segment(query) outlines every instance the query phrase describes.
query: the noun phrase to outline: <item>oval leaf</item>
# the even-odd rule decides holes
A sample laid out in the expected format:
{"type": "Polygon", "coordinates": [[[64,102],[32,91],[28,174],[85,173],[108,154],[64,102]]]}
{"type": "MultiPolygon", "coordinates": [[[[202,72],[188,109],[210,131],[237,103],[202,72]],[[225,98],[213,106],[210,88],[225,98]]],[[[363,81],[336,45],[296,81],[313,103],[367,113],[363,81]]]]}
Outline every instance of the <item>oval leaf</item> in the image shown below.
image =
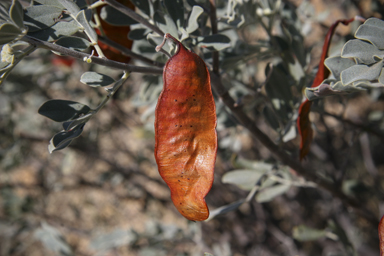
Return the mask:
{"type": "Polygon", "coordinates": [[[28,35],[38,39],[50,42],[54,41],[58,39],[62,36],[70,36],[74,34],[80,30],[81,28],[76,21],[73,20],[69,22],[64,22],[64,21],[56,23],[56,24],[49,28],[35,32],[29,33],[28,31],[28,35]]]}
{"type": "Polygon", "coordinates": [[[191,13],[188,20],[188,25],[186,28],[186,32],[189,34],[193,32],[198,29],[198,24],[197,20],[199,17],[204,11],[202,7],[196,5],[194,6],[193,7],[191,13]]]}
{"type": "Polygon", "coordinates": [[[17,38],[21,33],[22,31],[17,27],[13,25],[8,23],[5,23],[0,26],[0,45],[9,43],[10,42],[17,38]]]}
{"type": "Polygon", "coordinates": [[[70,0],[61,0],[60,2],[65,8],[70,13],[75,16],[80,12],[80,8],[79,7],[74,1],[70,0]]]}
{"type": "Polygon", "coordinates": [[[106,86],[111,84],[115,82],[116,81],[112,78],[106,75],[100,73],[94,72],[86,72],[81,76],[80,81],[83,83],[88,85],[92,87],[106,86]]]}
{"type": "Polygon", "coordinates": [[[83,38],[70,36],[68,37],[66,36],[61,38],[55,42],[55,44],[60,45],[67,48],[74,50],[80,51],[84,51],[90,47],[91,46],[91,42],[83,38]]]}
{"type": "Polygon", "coordinates": [[[50,141],[50,143],[48,147],[49,152],[51,153],[55,151],[63,149],[68,146],[69,146],[72,141],[76,138],[80,136],[83,131],[84,125],[85,124],[81,124],[69,131],[63,131],[56,134],[53,137],[50,141]]]}
{"type": "MultiPolygon", "coordinates": [[[[83,10],[82,10],[76,15],[76,19],[81,25],[84,29],[89,38],[92,39],[93,42],[96,42],[97,40],[97,34],[95,30],[90,26],[88,18],[85,11],[83,10]]],[[[90,11],[92,10],[87,10],[90,11]]]]}
{"type": "Polygon", "coordinates": [[[330,57],[325,60],[324,63],[324,64],[330,71],[335,78],[335,79],[340,80],[340,76],[342,71],[356,64],[354,60],[347,58],[343,58],[340,56],[333,56],[335,57],[330,57]]]}
{"type": "Polygon", "coordinates": [[[271,201],[273,199],[278,196],[283,194],[289,190],[290,186],[289,184],[276,184],[278,185],[271,186],[266,188],[259,192],[256,196],[256,201],[260,203],[263,203],[271,201]]]}
{"type": "Polygon", "coordinates": [[[294,227],[292,232],[293,238],[297,240],[302,242],[309,241],[317,240],[318,239],[326,236],[326,231],[324,230],[320,230],[311,228],[304,225],[299,225],[301,226],[296,226],[294,227]]]}
{"type": "Polygon", "coordinates": [[[24,22],[28,27],[28,31],[30,32],[34,32],[48,28],[55,24],[58,20],[59,18],[62,14],[62,9],[59,8],[54,6],[36,5],[38,6],[32,6],[27,8],[25,14],[24,22]]]}
{"type": "Polygon", "coordinates": [[[91,110],[88,106],[77,102],[64,100],[50,100],[46,102],[39,108],[38,113],[51,119],[57,122],[62,122],[72,120],[77,118],[82,115],[86,114],[91,110]]]}
{"type": "Polygon", "coordinates": [[[228,172],[223,175],[222,180],[223,183],[232,184],[237,186],[242,189],[249,191],[254,187],[267,171],[268,170],[259,169],[261,170],[236,170],[228,172]]]}
{"type": "Polygon", "coordinates": [[[365,64],[371,64],[376,62],[374,58],[374,56],[379,56],[384,54],[384,51],[380,51],[377,47],[369,43],[360,40],[354,39],[356,40],[350,40],[344,45],[342,50],[341,55],[344,58],[356,58],[361,62],[365,64]]]}
{"type": "Polygon", "coordinates": [[[24,12],[24,11],[21,4],[17,0],[13,0],[9,12],[10,17],[15,24],[21,29],[24,28],[24,23],[23,25],[24,18],[23,20],[24,12]]]}
{"type": "Polygon", "coordinates": [[[384,49],[384,21],[381,20],[376,18],[370,18],[362,25],[358,28],[355,34],[355,37],[359,39],[367,40],[380,49],[384,49]]]}
{"type": "Polygon", "coordinates": [[[379,62],[369,67],[370,66],[364,65],[355,65],[341,72],[341,80],[344,86],[354,82],[364,80],[372,81],[373,80],[377,80],[380,74],[381,70],[383,66],[383,61],[379,61],[379,62]]]}

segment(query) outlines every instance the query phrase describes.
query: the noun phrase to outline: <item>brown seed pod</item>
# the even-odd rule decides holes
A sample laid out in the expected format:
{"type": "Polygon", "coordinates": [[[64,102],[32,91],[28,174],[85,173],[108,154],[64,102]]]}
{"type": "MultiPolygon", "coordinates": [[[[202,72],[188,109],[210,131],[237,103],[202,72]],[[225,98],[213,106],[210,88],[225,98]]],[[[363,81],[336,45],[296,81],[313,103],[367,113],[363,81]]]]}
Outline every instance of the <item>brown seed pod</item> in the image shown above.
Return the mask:
{"type": "Polygon", "coordinates": [[[187,220],[200,221],[207,219],[210,214],[204,198],[212,187],[217,149],[216,119],[215,104],[211,89],[209,72],[203,60],[197,55],[186,49],[178,40],[167,34],[164,38],[170,38],[177,43],[178,47],[176,54],[167,61],[163,73],[164,86],[156,107],[155,132],[155,156],[160,174],[171,190],[171,199],[178,210],[187,220]]]}

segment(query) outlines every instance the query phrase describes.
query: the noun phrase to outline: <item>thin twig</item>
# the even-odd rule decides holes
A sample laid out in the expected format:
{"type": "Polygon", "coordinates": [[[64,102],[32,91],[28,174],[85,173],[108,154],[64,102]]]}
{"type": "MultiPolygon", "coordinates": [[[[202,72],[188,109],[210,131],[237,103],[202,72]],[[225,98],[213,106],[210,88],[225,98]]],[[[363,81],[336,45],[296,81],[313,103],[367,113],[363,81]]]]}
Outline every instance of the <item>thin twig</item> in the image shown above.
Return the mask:
{"type": "Polygon", "coordinates": [[[40,40],[29,36],[25,36],[20,40],[30,43],[30,44],[40,48],[43,48],[54,51],[79,59],[84,60],[84,58],[90,58],[93,63],[113,68],[127,71],[132,72],[144,73],[157,74],[162,74],[163,69],[155,67],[146,67],[136,66],[110,60],[92,56],[86,53],[80,52],[63,47],[59,45],[40,40]]]}
{"type": "Polygon", "coordinates": [[[129,49],[107,38],[102,36],[98,36],[98,40],[103,43],[114,48],[114,49],[119,50],[122,54],[133,58],[139,60],[143,62],[157,67],[161,67],[161,68],[165,65],[162,63],[157,62],[145,57],[142,55],[137,54],[133,52],[129,49]]]}
{"type": "Polygon", "coordinates": [[[156,26],[152,24],[146,19],[132,10],[120,3],[114,0],[103,0],[104,2],[118,10],[125,14],[131,18],[144,25],[158,34],[162,37],[164,36],[164,32],[163,32],[156,26]]]}

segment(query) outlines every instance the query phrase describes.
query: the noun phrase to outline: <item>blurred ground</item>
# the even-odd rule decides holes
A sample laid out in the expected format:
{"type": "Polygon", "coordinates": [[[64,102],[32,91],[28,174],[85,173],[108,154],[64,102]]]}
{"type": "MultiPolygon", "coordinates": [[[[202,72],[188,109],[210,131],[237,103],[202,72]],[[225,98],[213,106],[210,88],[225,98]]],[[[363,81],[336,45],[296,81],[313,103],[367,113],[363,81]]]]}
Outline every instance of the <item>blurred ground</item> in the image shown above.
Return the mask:
{"type": "MultiPolygon", "coordinates": [[[[40,51],[18,66],[0,90],[0,157],[1,161],[0,190],[0,256],[72,255],[106,255],[132,256],[171,255],[201,255],[208,251],[216,256],[237,255],[348,255],[341,242],[325,238],[315,242],[297,242],[291,237],[292,227],[305,223],[315,228],[324,228],[327,220],[332,220],[344,228],[360,255],[378,255],[378,243],[376,233],[368,223],[348,212],[339,200],[332,200],[331,195],[316,189],[304,189],[292,188],[288,193],[265,204],[252,203],[209,222],[195,223],[187,221],[177,211],[170,200],[169,190],[158,174],[153,154],[154,136],[150,129],[146,129],[152,120],[143,118],[149,106],[133,105],[133,100],[143,82],[140,75],[134,74],[119,92],[116,98],[85,126],[85,133],[66,149],[49,155],[47,148],[48,143],[53,134],[60,130],[60,125],[37,114],[37,110],[43,102],[49,99],[68,99],[96,106],[105,94],[79,82],[79,77],[86,71],[85,64],[75,63],[72,68],[52,66],[49,61],[52,56],[40,51]]],[[[358,14],[366,17],[375,16],[381,18],[379,13],[371,11],[371,5],[381,3],[369,1],[346,1],[314,0],[306,2],[314,7],[314,15],[327,11],[322,23],[311,22],[305,41],[307,47],[312,48],[311,61],[313,68],[317,65],[321,51],[322,41],[327,29],[336,19],[347,18],[358,14]]],[[[221,176],[232,168],[230,156],[219,153],[215,171],[215,180],[212,190],[207,197],[208,206],[213,209],[245,197],[247,193],[233,186],[221,184],[221,176]]],[[[346,119],[357,121],[365,119],[370,111],[384,111],[384,105],[379,103],[372,104],[369,96],[363,93],[355,97],[345,108],[334,98],[327,99],[324,103],[333,114],[344,114],[346,119]]],[[[251,138],[239,125],[237,131],[243,146],[238,154],[250,158],[268,159],[272,156],[260,143],[251,138]]],[[[357,134],[344,134],[344,124],[332,118],[323,120],[314,112],[312,118],[322,130],[331,129],[336,139],[357,134]]],[[[383,146],[376,144],[378,154],[373,176],[363,178],[366,185],[375,184],[375,177],[382,178],[384,165],[382,158],[383,146]]],[[[334,47],[340,47],[353,28],[349,26],[338,29],[334,47]]],[[[364,161],[358,156],[355,160],[356,178],[366,175],[364,161]]],[[[341,157],[351,160],[356,155],[361,155],[357,145],[348,152],[341,152],[341,157]]],[[[117,78],[120,72],[102,68],[102,72],[117,78]]],[[[335,149],[342,147],[343,141],[335,139],[332,143],[335,149]]],[[[377,211],[383,206],[374,200],[370,206],[377,211]]],[[[260,121],[260,127],[265,131],[270,131],[268,127],[260,121]]],[[[322,159],[312,160],[323,168],[322,159]]],[[[303,1],[290,1],[298,6],[303,1]]],[[[297,139],[292,146],[298,146],[297,139]]]]}

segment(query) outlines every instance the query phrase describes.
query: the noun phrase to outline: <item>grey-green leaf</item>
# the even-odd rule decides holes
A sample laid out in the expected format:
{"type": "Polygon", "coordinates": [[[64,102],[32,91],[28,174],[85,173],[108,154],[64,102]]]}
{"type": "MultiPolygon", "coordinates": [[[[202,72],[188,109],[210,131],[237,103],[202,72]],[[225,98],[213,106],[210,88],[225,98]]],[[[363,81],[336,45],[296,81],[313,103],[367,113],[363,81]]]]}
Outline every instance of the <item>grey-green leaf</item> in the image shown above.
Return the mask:
{"type": "Polygon", "coordinates": [[[347,58],[356,58],[361,62],[365,64],[371,64],[375,63],[374,56],[379,55],[383,55],[384,51],[380,51],[377,47],[369,43],[356,39],[352,40],[349,40],[343,47],[341,54],[342,57],[347,58]]]}
{"type": "Polygon", "coordinates": [[[64,36],[54,43],[70,49],[80,51],[84,51],[87,49],[91,46],[91,42],[83,38],[71,36],[68,37],[64,36]]]}
{"type": "Polygon", "coordinates": [[[381,20],[376,18],[370,18],[362,25],[358,28],[355,34],[355,37],[360,39],[369,41],[370,42],[380,49],[384,49],[384,21],[381,20]]]}
{"type": "Polygon", "coordinates": [[[362,65],[355,65],[341,72],[341,80],[344,86],[354,82],[362,80],[370,80],[368,81],[376,80],[380,74],[381,70],[383,66],[383,61],[379,61],[379,62],[369,67],[370,66],[362,65]]]}
{"type": "Polygon", "coordinates": [[[256,196],[256,201],[260,203],[268,202],[280,195],[283,194],[289,190],[290,186],[289,184],[276,184],[278,185],[271,186],[266,188],[259,192],[256,196]]]}
{"type": "Polygon", "coordinates": [[[100,17],[106,22],[112,25],[117,26],[127,26],[139,23],[135,20],[134,20],[128,16],[121,12],[110,6],[105,6],[101,9],[100,13],[100,17]]]}
{"type": "Polygon", "coordinates": [[[299,225],[301,226],[296,226],[294,227],[292,232],[293,238],[297,240],[302,242],[309,241],[317,240],[317,239],[325,237],[326,233],[326,231],[324,230],[314,229],[304,225],[299,225]]]}
{"type": "Polygon", "coordinates": [[[9,12],[10,17],[15,24],[21,29],[24,28],[23,20],[24,12],[24,11],[21,4],[20,4],[18,0],[13,0],[9,12]]]}
{"type": "Polygon", "coordinates": [[[82,26],[87,34],[92,40],[92,41],[97,42],[97,34],[95,30],[90,26],[89,21],[86,14],[84,10],[82,10],[77,14],[76,19],[82,26]]]}
{"type": "Polygon", "coordinates": [[[81,28],[76,21],[72,20],[73,21],[67,22],[62,21],[57,23],[51,27],[50,28],[27,34],[33,37],[46,41],[50,42],[58,39],[62,36],[70,36],[74,34],[80,30],[81,28]]]}
{"type": "Polygon", "coordinates": [[[53,137],[50,141],[50,143],[48,147],[49,152],[52,153],[52,152],[66,148],[73,140],[74,139],[80,136],[83,131],[84,125],[85,124],[81,124],[69,131],[63,131],[56,134],[53,137]]]}
{"type": "Polygon", "coordinates": [[[86,72],[81,76],[80,81],[83,83],[88,85],[92,87],[105,86],[109,85],[115,82],[116,81],[112,78],[106,75],[100,73],[94,72],[86,72]]]}
{"type": "Polygon", "coordinates": [[[74,1],[70,0],[61,0],[61,2],[60,2],[67,10],[67,11],[71,13],[72,15],[77,16],[77,14],[80,12],[80,8],[79,7],[74,1]]]}
{"type": "Polygon", "coordinates": [[[38,6],[32,6],[27,8],[25,14],[24,19],[24,23],[29,27],[28,31],[30,32],[34,32],[48,28],[55,24],[58,20],[59,18],[62,14],[62,9],[59,8],[54,6],[36,5],[38,6]]]}
{"type": "Polygon", "coordinates": [[[164,3],[168,11],[168,12],[172,19],[174,21],[178,28],[180,28],[184,27],[184,7],[183,0],[164,0],[164,3]]]}
{"type": "Polygon", "coordinates": [[[199,37],[198,40],[198,46],[207,48],[208,50],[215,51],[219,51],[224,49],[230,47],[230,42],[231,40],[226,36],[221,34],[217,34],[215,35],[211,35],[203,37],[199,37]]]}
{"type": "Polygon", "coordinates": [[[62,122],[72,120],[77,118],[88,113],[91,110],[88,106],[77,102],[64,100],[50,100],[46,102],[39,108],[38,113],[51,119],[57,122],[62,122]]]}
{"type": "Polygon", "coordinates": [[[232,184],[237,186],[242,189],[249,191],[254,187],[267,171],[268,170],[259,169],[261,170],[236,170],[228,172],[223,175],[222,180],[223,183],[232,184]]]}
{"type": "Polygon", "coordinates": [[[204,11],[202,7],[195,5],[193,7],[188,20],[188,24],[186,28],[186,32],[189,34],[193,32],[197,29],[198,29],[198,24],[197,20],[199,17],[204,11]]]}
{"type": "Polygon", "coordinates": [[[60,0],[33,0],[34,4],[39,3],[37,4],[46,5],[51,5],[62,9],[63,10],[66,8],[61,4],[60,0]]]}
{"type": "Polygon", "coordinates": [[[22,31],[17,27],[13,25],[8,23],[5,23],[0,26],[0,45],[6,44],[12,41],[18,37],[21,33],[22,31]]]}
{"type": "Polygon", "coordinates": [[[340,80],[340,76],[342,71],[356,64],[352,59],[344,58],[343,58],[340,56],[334,56],[328,58],[324,61],[324,65],[330,70],[335,79],[340,80]]]}
{"type": "Polygon", "coordinates": [[[34,237],[39,240],[43,243],[45,247],[55,252],[55,255],[72,255],[73,252],[72,252],[71,248],[65,240],[58,229],[44,222],[43,222],[40,228],[36,229],[34,233],[34,237]]]}

